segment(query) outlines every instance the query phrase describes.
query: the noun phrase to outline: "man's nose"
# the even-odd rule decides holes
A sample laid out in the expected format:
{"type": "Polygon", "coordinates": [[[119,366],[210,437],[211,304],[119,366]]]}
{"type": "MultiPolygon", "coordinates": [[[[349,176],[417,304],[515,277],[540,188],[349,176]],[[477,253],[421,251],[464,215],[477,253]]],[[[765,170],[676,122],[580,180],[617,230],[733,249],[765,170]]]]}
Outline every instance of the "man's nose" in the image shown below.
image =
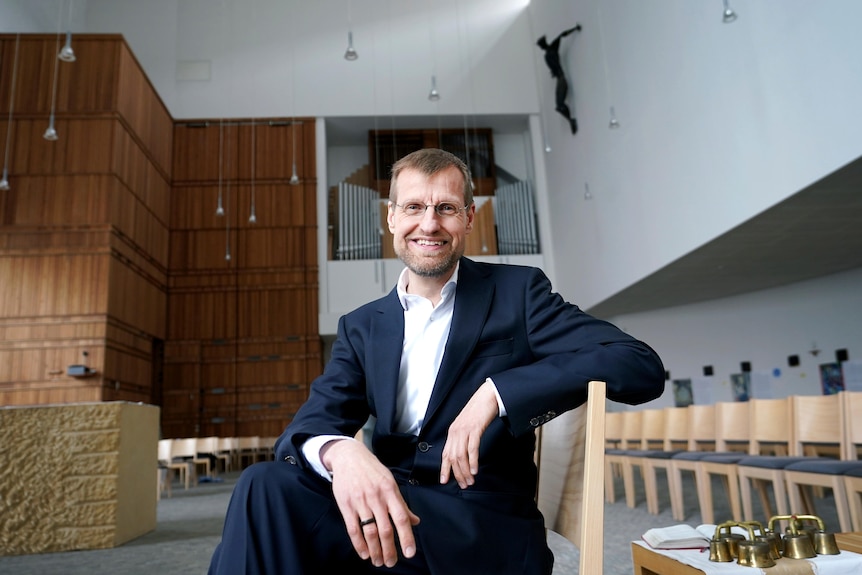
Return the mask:
{"type": "Polygon", "coordinates": [[[424,229],[436,229],[440,227],[441,216],[437,214],[435,206],[427,206],[422,216],[421,223],[421,227],[424,229]]]}

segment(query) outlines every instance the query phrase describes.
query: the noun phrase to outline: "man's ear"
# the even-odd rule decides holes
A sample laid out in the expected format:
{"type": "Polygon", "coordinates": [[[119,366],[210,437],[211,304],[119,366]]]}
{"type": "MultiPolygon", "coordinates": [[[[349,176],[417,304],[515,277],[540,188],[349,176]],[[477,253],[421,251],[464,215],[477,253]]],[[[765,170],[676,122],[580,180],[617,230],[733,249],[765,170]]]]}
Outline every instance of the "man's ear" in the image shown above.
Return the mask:
{"type": "Polygon", "coordinates": [[[470,233],[473,229],[473,225],[475,217],[476,207],[475,203],[472,203],[466,211],[467,218],[466,227],[466,233],[470,233]]]}
{"type": "Polygon", "coordinates": [[[390,233],[394,234],[394,204],[390,201],[387,208],[387,222],[390,233]]]}

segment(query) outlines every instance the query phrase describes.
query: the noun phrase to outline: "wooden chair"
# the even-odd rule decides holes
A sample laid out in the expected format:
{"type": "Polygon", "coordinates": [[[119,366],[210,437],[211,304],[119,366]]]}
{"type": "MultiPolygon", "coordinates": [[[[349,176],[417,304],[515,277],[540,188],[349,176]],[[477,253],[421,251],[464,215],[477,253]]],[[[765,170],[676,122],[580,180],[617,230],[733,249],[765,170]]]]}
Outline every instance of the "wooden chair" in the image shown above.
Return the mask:
{"type": "Polygon", "coordinates": [[[718,402],[715,406],[716,444],[716,453],[707,455],[699,459],[694,466],[697,477],[698,497],[702,522],[708,524],[720,523],[726,520],[740,521],[742,517],[737,474],[737,462],[747,454],[750,448],[749,418],[749,402],[718,402]],[[732,517],[723,518],[719,521],[715,521],[711,478],[712,474],[721,477],[729,503],[732,517]]]}
{"type": "Polygon", "coordinates": [[[855,455],[856,449],[849,449],[844,420],[848,409],[845,400],[847,392],[832,395],[793,397],[794,436],[793,449],[798,453],[802,451],[805,444],[826,445],[838,443],[841,460],[823,457],[795,462],[785,467],[784,472],[791,512],[816,514],[814,499],[808,488],[814,487],[831,488],[838,516],[840,531],[846,532],[851,530],[852,524],[846,490],[845,473],[862,467],[862,461],[843,459],[855,455]]]}
{"type": "MultiPolygon", "coordinates": [[[[651,460],[656,459],[669,458],[671,453],[665,451],[667,427],[666,423],[667,409],[646,409],[642,412],[641,423],[641,446],[637,449],[627,450],[626,455],[622,460],[624,477],[627,472],[632,478],[634,477],[633,469],[638,468],[643,479],[645,496],[648,511],[658,514],[658,502],[657,489],[654,472],[651,473],[651,460]],[[632,468],[627,471],[626,467],[632,468]]],[[[627,503],[631,508],[630,499],[627,495],[627,503]]]]}
{"type": "MultiPolygon", "coordinates": [[[[617,472],[623,477],[624,489],[627,506],[631,508],[635,508],[635,492],[632,466],[626,464],[627,450],[639,448],[641,444],[642,422],[643,412],[638,410],[623,411],[622,424],[622,429],[619,448],[606,450],[604,461],[606,478],[617,472]]],[[[606,489],[605,498],[610,503],[614,503],[616,499],[613,480],[606,482],[606,489]]]]}
{"type": "Polygon", "coordinates": [[[167,471],[165,479],[165,484],[169,498],[171,493],[170,486],[173,471],[177,471],[180,482],[184,484],[185,489],[189,489],[189,472],[187,463],[173,460],[172,449],[173,439],[160,439],[158,445],[158,460],[159,466],[165,468],[167,471]]]}
{"type": "Polygon", "coordinates": [[[793,433],[793,424],[792,401],[788,398],[781,399],[754,399],[750,400],[751,410],[751,455],[740,460],[737,464],[737,474],[740,485],[743,519],[747,521],[758,519],[753,513],[752,496],[752,487],[757,489],[765,517],[789,514],[783,470],[789,464],[801,460],[794,450],[794,455],[786,455],[792,448],[790,440],[793,433]],[[775,503],[773,507],[767,488],[771,484],[775,503]]]}
{"type": "Polygon", "coordinates": [[[549,528],[575,544],[579,550],[579,575],[601,575],[603,570],[604,502],[602,497],[605,449],[606,383],[592,380],[589,384],[587,404],[563,415],[541,427],[537,452],[539,476],[538,502],[549,528]]]}
{"type": "Polygon", "coordinates": [[[691,472],[694,476],[697,484],[697,461],[704,456],[714,452],[716,439],[715,416],[715,405],[694,405],[686,407],[689,423],[689,434],[687,450],[673,455],[671,459],[669,470],[673,477],[668,481],[671,488],[671,506],[674,519],[682,522],[685,518],[682,472],[691,472]]]}
{"type": "MultiPolygon", "coordinates": [[[[849,461],[860,460],[859,451],[862,446],[862,392],[845,392],[843,404],[845,408],[845,459],[849,461]]],[[[854,531],[862,531],[862,466],[845,471],[844,475],[845,487],[848,500],[848,506],[854,531]]]]}
{"type": "Polygon", "coordinates": [[[218,451],[219,459],[223,461],[225,473],[229,471],[235,466],[239,467],[239,464],[237,460],[238,440],[236,437],[218,437],[218,451]]]}
{"type": "Polygon", "coordinates": [[[672,496],[678,489],[674,482],[675,478],[671,471],[673,455],[685,450],[687,446],[689,435],[689,416],[687,408],[681,407],[669,407],[665,409],[664,426],[664,439],[661,451],[653,451],[647,456],[643,471],[645,476],[644,483],[647,490],[646,496],[648,513],[658,514],[660,510],[658,500],[657,476],[656,469],[665,469],[672,513],[675,518],[681,513],[681,509],[674,509],[674,505],[680,503],[672,496]]]}
{"type": "Polygon", "coordinates": [[[194,471],[192,477],[194,486],[198,484],[198,467],[204,467],[205,475],[209,476],[211,472],[209,458],[203,458],[198,456],[197,445],[197,438],[191,438],[177,438],[172,440],[171,448],[172,461],[183,461],[190,464],[190,469],[194,471]]]}
{"type": "Polygon", "coordinates": [[[196,450],[199,457],[202,455],[210,460],[210,470],[213,476],[216,476],[220,461],[226,472],[229,465],[228,455],[221,452],[219,448],[219,438],[214,436],[203,438],[197,438],[196,443],[196,450]]]}

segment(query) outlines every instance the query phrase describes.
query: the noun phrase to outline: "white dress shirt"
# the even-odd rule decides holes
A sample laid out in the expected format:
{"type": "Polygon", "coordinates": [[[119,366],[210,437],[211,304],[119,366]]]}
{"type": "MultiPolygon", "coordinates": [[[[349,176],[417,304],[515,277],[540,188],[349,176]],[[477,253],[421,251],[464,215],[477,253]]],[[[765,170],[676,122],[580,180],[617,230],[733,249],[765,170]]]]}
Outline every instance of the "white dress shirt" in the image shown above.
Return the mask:
{"type": "MultiPolygon", "coordinates": [[[[459,263],[451,277],[441,290],[441,301],[435,306],[427,298],[407,293],[408,272],[406,268],[401,272],[397,285],[397,294],[404,310],[404,335],[397,394],[397,418],[395,424],[396,431],[418,435],[422,427],[434,385],[442,360],[445,347],[448,340],[454,309],[459,263]]],[[[331,478],[331,474],[320,461],[320,449],[328,442],[335,439],[353,439],[345,436],[323,435],[310,438],[302,445],[303,456],[322,477],[331,478]]],[[[505,409],[495,387],[500,415],[505,415],[505,409]]]]}

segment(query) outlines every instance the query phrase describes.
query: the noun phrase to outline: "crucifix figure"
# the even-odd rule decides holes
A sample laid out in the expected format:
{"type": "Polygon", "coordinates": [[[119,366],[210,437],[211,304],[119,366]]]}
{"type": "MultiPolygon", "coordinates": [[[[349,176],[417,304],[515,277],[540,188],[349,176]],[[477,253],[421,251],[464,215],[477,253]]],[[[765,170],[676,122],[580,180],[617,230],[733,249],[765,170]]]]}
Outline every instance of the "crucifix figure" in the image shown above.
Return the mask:
{"type": "Polygon", "coordinates": [[[552,42],[548,43],[544,35],[537,41],[537,45],[545,51],[544,57],[545,61],[550,70],[552,77],[556,79],[556,111],[568,120],[570,124],[572,134],[576,134],[577,130],[577,122],[566,103],[566,99],[568,91],[568,84],[561,64],[559,50],[561,39],[574,32],[581,31],[581,26],[577,23],[575,26],[559,34],[552,42]]]}

